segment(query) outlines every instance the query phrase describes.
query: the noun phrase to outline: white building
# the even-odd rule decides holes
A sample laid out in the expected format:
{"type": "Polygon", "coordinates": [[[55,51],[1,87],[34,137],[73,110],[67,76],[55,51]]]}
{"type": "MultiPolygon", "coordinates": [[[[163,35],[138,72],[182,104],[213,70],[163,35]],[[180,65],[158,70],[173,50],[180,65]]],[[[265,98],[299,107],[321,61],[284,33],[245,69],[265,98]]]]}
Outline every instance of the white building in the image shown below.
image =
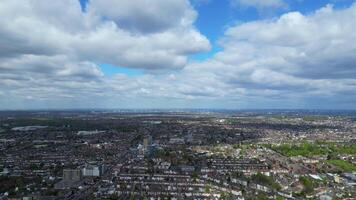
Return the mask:
{"type": "Polygon", "coordinates": [[[86,166],[85,169],[84,167],[82,171],[83,175],[83,176],[92,177],[99,177],[101,173],[100,174],[100,170],[98,166],[86,166]]]}

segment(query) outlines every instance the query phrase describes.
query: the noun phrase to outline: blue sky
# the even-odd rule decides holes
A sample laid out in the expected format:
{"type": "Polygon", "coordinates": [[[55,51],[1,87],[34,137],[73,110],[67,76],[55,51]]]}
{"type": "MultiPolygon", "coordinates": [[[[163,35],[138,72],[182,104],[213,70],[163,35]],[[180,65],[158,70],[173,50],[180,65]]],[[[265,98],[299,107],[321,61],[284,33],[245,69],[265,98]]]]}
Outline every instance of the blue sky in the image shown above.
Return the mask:
{"type": "Polygon", "coordinates": [[[47,0],[26,1],[18,0],[1,0],[0,5],[0,88],[0,109],[122,108],[206,108],[247,109],[251,108],[356,109],[356,37],[354,29],[356,25],[356,0],[168,0],[61,0],[48,4],[47,0]]]}
{"type": "Polygon", "coordinates": [[[273,14],[268,16],[264,16],[260,14],[256,9],[252,8],[240,8],[232,7],[229,0],[211,0],[206,3],[199,4],[195,4],[195,7],[198,11],[199,15],[195,24],[198,29],[206,36],[207,36],[213,45],[212,51],[205,53],[198,54],[192,57],[201,60],[206,59],[212,56],[221,49],[216,42],[220,37],[222,37],[226,28],[234,24],[252,21],[262,19],[268,19],[272,18],[277,17],[285,12],[296,11],[306,14],[310,13],[328,4],[333,4],[337,8],[342,8],[350,6],[355,0],[336,0],[332,1],[322,0],[314,0],[310,1],[304,0],[287,0],[288,8],[280,10],[274,10],[273,14]]]}
{"type": "MultiPolygon", "coordinates": [[[[203,61],[212,57],[218,52],[222,50],[218,43],[219,38],[221,38],[228,27],[235,24],[258,20],[275,18],[282,14],[288,12],[297,11],[304,14],[308,14],[328,4],[333,4],[335,8],[340,9],[350,6],[355,0],[335,0],[331,1],[325,0],[314,0],[310,1],[304,0],[286,0],[287,8],[279,9],[272,9],[271,13],[267,15],[261,14],[255,7],[245,7],[241,8],[232,6],[230,0],[205,0],[192,1],[192,4],[199,14],[194,24],[198,30],[210,40],[212,46],[210,51],[195,54],[189,56],[189,60],[193,62],[196,61],[203,61]]],[[[140,70],[127,68],[122,66],[117,66],[110,64],[98,64],[106,75],[110,76],[119,73],[127,74],[129,76],[133,76],[142,75],[144,72],[140,70]]],[[[79,0],[84,13],[87,4],[89,0],[79,0]]]]}

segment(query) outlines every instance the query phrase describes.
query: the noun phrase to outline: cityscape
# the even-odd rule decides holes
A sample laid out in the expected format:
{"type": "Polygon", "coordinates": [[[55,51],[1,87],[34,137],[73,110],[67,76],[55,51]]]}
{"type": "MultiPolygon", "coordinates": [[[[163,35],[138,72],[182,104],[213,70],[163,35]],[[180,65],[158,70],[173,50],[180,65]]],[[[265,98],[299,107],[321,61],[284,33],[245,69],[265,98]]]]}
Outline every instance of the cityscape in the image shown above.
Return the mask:
{"type": "Polygon", "coordinates": [[[56,111],[0,112],[0,199],[7,199],[236,199],[353,199],[356,195],[356,145],[355,141],[356,125],[356,113],[349,112],[281,111],[152,111],[139,112],[121,111],[56,111]]]}
{"type": "Polygon", "coordinates": [[[356,0],[0,0],[0,200],[356,200],[356,0]]]}

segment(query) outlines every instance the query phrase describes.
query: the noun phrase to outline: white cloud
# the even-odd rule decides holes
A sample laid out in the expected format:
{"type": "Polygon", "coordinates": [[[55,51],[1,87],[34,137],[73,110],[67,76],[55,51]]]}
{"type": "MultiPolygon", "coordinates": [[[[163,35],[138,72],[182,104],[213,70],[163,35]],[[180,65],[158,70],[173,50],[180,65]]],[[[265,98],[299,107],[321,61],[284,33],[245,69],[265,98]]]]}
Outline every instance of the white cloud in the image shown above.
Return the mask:
{"type": "Polygon", "coordinates": [[[231,4],[234,6],[239,7],[251,7],[259,9],[267,9],[282,8],[286,8],[287,6],[287,4],[282,0],[231,0],[231,4]]]}
{"type": "Polygon", "coordinates": [[[354,56],[356,52],[354,41],[356,36],[353,32],[353,28],[356,24],[354,20],[348,20],[356,16],[356,3],[349,8],[342,10],[335,10],[329,5],[319,10],[315,13],[311,15],[303,15],[297,12],[293,12],[282,15],[279,19],[252,22],[233,27],[227,30],[226,36],[221,42],[225,49],[224,53],[216,56],[217,58],[229,63],[239,62],[247,56],[249,61],[253,61],[255,66],[271,68],[280,72],[307,78],[349,78],[354,77],[356,70],[352,66],[356,61],[354,56]]]}
{"type": "MultiPolygon", "coordinates": [[[[176,16],[171,12],[174,19],[169,25],[165,25],[166,22],[159,20],[172,20],[167,15],[167,9],[157,9],[162,5],[167,7],[167,1],[141,1],[150,2],[150,6],[146,5],[136,6],[128,1],[120,1],[121,8],[114,7],[124,12],[129,9],[133,18],[140,13],[139,8],[143,11],[149,7],[157,16],[154,20],[145,16],[141,18],[129,20],[127,22],[113,21],[109,18],[104,21],[102,13],[96,12],[93,4],[102,2],[98,0],[93,1],[88,7],[89,11],[82,14],[79,2],[74,0],[64,0],[49,4],[43,0],[29,0],[24,2],[19,0],[5,0],[0,2],[0,36],[1,48],[0,52],[2,57],[17,56],[26,54],[47,55],[55,55],[66,54],[77,60],[98,62],[103,63],[109,62],[120,66],[149,69],[154,68],[181,68],[186,64],[187,56],[193,53],[208,50],[210,46],[209,41],[194,28],[195,13],[187,0],[175,0],[175,8],[176,16]],[[152,27],[154,23],[163,24],[164,28],[156,30],[152,33],[136,33],[124,24],[129,24],[140,29],[138,22],[142,19],[141,23],[152,27]]],[[[100,8],[110,10],[111,4],[119,1],[104,1],[100,8]]],[[[149,11],[146,15],[151,15],[149,11]]]]}
{"type": "MultiPolygon", "coordinates": [[[[86,13],[81,13],[78,2],[70,0],[55,1],[55,8],[41,0],[16,1],[2,0],[0,6],[0,93],[8,98],[0,98],[1,108],[18,107],[25,105],[56,107],[194,107],[221,107],[236,108],[253,107],[312,106],[314,101],[323,102],[321,106],[343,100],[342,107],[350,106],[355,101],[356,81],[356,48],[354,31],[356,14],[356,4],[347,8],[338,10],[328,6],[308,15],[297,12],[291,12],[274,19],[249,22],[230,27],[219,42],[224,49],[206,61],[187,63],[187,56],[209,48],[209,41],[196,30],[193,25],[196,13],[187,1],[174,1],[186,10],[174,15],[176,22],[170,24],[149,14],[145,23],[163,23],[148,30],[133,18],[126,17],[125,26],[120,26],[123,17],[129,13],[111,15],[102,20],[103,14],[111,12],[97,8],[93,0],[86,13]],[[94,63],[110,63],[126,67],[162,70],[169,73],[151,73],[133,77],[123,74],[118,74],[112,77],[104,76],[99,67],[94,63]]],[[[140,8],[127,1],[125,5],[136,11],[140,8]]],[[[168,1],[154,1],[165,5],[168,1]]],[[[159,12],[158,7],[151,7],[159,12]]],[[[164,11],[160,16],[166,16],[164,11]]]]}
{"type": "Polygon", "coordinates": [[[122,28],[145,33],[148,32],[159,32],[178,27],[184,27],[191,26],[195,20],[197,15],[196,11],[191,6],[188,0],[149,0],[151,1],[143,0],[122,0],[118,1],[114,0],[91,0],[88,6],[88,11],[96,13],[116,22],[119,27],[122,28]]]}

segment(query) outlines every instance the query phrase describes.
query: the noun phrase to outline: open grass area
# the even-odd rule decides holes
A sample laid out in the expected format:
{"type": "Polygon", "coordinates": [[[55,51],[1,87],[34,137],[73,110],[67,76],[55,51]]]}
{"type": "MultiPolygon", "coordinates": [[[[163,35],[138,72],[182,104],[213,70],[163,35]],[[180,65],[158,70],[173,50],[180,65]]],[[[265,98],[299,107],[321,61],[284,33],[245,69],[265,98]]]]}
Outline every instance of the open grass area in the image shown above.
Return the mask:
{"type": "Polygon", "coordinates": [[[346,172],[352,172],[356,171],[356,166],[355,166],[348,162],[343,160],[328,160],[327,162],[330,164],[335,166],[346,172]]]}
{"type": "Polygon", "coordinates": [[[321,146],[305,142],[306,143],[298,144],[300,145],[294,144],[285,144],[278,146],[272,146],[272,149],[284,155],[289,157],[296,156],[307,156],[320,155],[324,155],[328,153],[330,151],[326,148],[322,148],[321,146]]]}
{"type": "Polygon", "coordinates": [[[300,144],[285,144],[277,146],[271,146],[271,150],[272,149],[284,155],[289,157],[296,156],[303,156],[307,157],[317,155],[326,155],[331,153],[336,154],[356,154],[356,144],[348,145],[343,145],[332,143],[328,143],[316,142],[314,143],[304,142],[300,144]]]}

